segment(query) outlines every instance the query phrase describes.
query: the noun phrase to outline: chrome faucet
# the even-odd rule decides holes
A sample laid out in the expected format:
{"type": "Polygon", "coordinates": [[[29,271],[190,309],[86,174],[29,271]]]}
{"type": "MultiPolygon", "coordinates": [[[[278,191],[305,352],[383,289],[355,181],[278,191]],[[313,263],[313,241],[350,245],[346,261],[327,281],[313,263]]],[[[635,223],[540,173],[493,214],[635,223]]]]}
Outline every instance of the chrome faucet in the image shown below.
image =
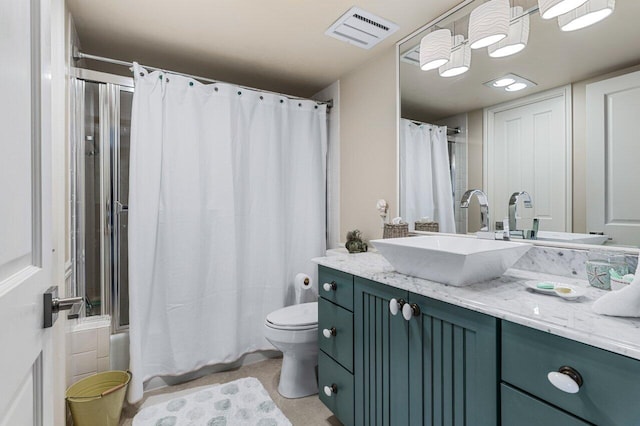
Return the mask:
{"type": "Polygon", "coordinates": [[[460,207],[463,208],[468,208],[470,199],[475,195],[477,197],[480,204],[480,210],[481,222],[482,226],[480,231],[489,231],[489,210],[488,199],[486,195],[482,190],[476,189],[472,189],[465,192],[462,197],[460,207]]]}
{"type": "Polygon", "coordinates": [[[511,196],[509,202],[508,212],[509,228],[510,232],[518,232],[516,225],[517,211],[517,202],[522,195],[525,208],[532,208],[533,206],[531,197],[525,190],[520,192],[514,192],[511,196]]]}

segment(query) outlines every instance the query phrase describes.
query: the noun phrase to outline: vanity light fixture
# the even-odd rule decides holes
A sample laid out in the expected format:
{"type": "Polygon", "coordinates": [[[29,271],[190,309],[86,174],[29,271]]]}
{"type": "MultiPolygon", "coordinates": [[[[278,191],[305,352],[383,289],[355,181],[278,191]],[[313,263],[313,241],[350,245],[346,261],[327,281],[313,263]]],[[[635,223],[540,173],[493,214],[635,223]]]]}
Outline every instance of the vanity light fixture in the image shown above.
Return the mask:
{"type": "Polygon", "coordinates": [[[614,11],[615,5],[615,0],[588,0],[585,4],[565,14],[558,17],[558,22],[562,31],[573,31],[581,29],[594,24],[606,18],[614,11]]]}
{"type": "Polygon", "coordinates": [[[539,11],[542,18],[545,19],[551,19],[557,17],[570,11],[584,4],[588,0],[538,0],[539,11]]]}
{"type": "Polygon", "coordinates": [[[469,44],[471,49],[479,49],[494,44],[507,37],[509,30],[511,12],[510,7],[509,0],[491,0],[480,5],[471,12],[469,20],[469,44]]]}
{"type": "Polygon", "coordinates": [[[471,55],[471,50],[469,44],[464,41],[464,37],[461,35],[454,35],[451,40],[453,47],[451,50],[449,62],[439,68],[439,75],[442,77],[452,77],[460,75],[466,72],[470,69],[471,55]]]}
{"type": "Polygon", "coordinates": [[[537,84],[527,79],[512,73],[505,75],[484,83],[485,86],[490,87],[495,89],[504,90],[510,92],[518,91],[527,88],[532,87],[537,85],[537,84]]]}
{"type": "Polygon", "coordinates": [[[511,18],[508,37],[488,47],[489,57],[498,58],[509,56],[521,51],[527,46],[529,35],[530,21],[529,14],[524,14],[524,9],[520,6],[511,8],[511,18]]]}
{"type": "Polygon", "coordinates": [[[438,68],[450,61],[452,42],[452,38],[451,31],[447,29],[441,29],[431,32],[422,38],[420,46],[420,66],[423,71],[426,71],[438,68]]]}

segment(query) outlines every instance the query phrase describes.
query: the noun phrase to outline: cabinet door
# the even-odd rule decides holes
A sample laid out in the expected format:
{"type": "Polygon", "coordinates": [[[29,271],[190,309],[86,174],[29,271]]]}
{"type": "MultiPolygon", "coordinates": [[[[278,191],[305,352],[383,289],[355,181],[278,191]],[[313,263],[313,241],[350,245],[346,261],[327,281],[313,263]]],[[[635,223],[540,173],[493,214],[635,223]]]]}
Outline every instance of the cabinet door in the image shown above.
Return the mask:
{"type": "Polygon", "coordinates": [[[589,424],[559,409],[545,403],[533,397],[507,385],[501,384],[501,424],[504,426],[546,426],[551,425],[574,426],[588,426],[589,424]]]}
{"type": "Polygon", "coordinates": [[[411,293],[409,301],[418,305],[420,314],[409,321],[409,378],[410,412],[411,424],[418,424],[440,426],[470,425],[498,425],[498,393],[497,320],[492,317],[411,293]]]}
{"type": "Polygon", "coordinates": [[[390,314],[389,303],[392,298],[407,300],[408,292],[356,277],[354,297],[354,325],[355,343],[354,347],[355,391],[355,424],[369,426],[380,425],[400,426],[409,425],[408,410],[408,324],[399,312],[396,316],[390,314]]]}

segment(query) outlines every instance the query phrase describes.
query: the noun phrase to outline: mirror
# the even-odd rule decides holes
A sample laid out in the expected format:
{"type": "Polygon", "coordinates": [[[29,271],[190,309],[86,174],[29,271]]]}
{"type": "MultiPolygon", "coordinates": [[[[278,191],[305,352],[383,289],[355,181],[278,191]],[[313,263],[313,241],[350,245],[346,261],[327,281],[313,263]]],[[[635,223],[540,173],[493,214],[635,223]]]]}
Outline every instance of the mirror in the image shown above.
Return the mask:
{"type": "Polygon", "coordinates": [[[546,20],[540,17],[537,0],[509,0],[512,11],[511,27],[524,16],[530,21],[527,46],[519,53],[499,58],[489,57],[489,47],[470,51],[470,70],[458,76],[442,77],[438,69],[424,71],[420,69],[420,42],[424,36],[438,29],[449,29],[467,44],[470,12],[486,1],[467,0],[432,25],[399,44],[400,138],[400,213],[412,226],[416,220],[452,223],[457,233],[474,233],[481,228],[480,205],[474,196],[466,209],[460,207],[462,196],[469,189],[481,189],[487,194],[489,209],[489,227],[492,232],[508,221],[510,194],[525,191],[532,197],[532,208],[527,208],[524,195],[516,198],[515,228],[524,232],[535,228],[550,241],[640,247],[640,139],[634,126],[640,116],[640,50],[636,47],[640,36],[640,1],[618,1],[612,14],[598,23],[576,31],[561,31],[558,18],[546,20]],[[503,87],[493,87],[492,83],[507,77],[528,84],[523,90],[508,91],[503,87]],[[414,143],[432,144],[429,158],[416,154],[414,143]],[[445,143],[447,155],[435,161],[434,148],[445,143]],[[431,174],[428,189],[424,189],[423,173],[431,174]],[[438,171],[436,165],[448,161],[449,167],[438,171]],[[452,209],[453,218],[446,216],[452,209]]]}

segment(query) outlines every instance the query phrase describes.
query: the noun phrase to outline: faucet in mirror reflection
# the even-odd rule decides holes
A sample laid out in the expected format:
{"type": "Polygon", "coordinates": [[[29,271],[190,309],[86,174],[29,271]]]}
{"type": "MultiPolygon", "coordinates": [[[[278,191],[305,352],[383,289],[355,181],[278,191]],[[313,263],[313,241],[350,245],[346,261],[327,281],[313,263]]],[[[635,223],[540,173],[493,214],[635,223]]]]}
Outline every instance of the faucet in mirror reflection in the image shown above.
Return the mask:
{"type": "Polygon", "coordinates": [[[472,189],[465,192],[462,197],[460,207],[463,208],[469,208],[469,202],[474,195],[476,196],[479,202],[480,206],[481,227],[480,231],[490,231],[489,226],[489,209],[488,198],[486,194],[481,190],[477,189],[472,189]]]}
{"type": "Polygon", "coordinates": [[[508,211],[509,237],[513,237],[527,239],[535,239],[536,237],[538,225],[538,218],[533,219],[533,229],[529,229],[517,230],[517,208],[519,199],[522,198],[523,202],[525,208],[533,208],[533,203],[532,198],[528,192],[524,191],[519,191],[512,194],[509,200],[508,211]]]}

